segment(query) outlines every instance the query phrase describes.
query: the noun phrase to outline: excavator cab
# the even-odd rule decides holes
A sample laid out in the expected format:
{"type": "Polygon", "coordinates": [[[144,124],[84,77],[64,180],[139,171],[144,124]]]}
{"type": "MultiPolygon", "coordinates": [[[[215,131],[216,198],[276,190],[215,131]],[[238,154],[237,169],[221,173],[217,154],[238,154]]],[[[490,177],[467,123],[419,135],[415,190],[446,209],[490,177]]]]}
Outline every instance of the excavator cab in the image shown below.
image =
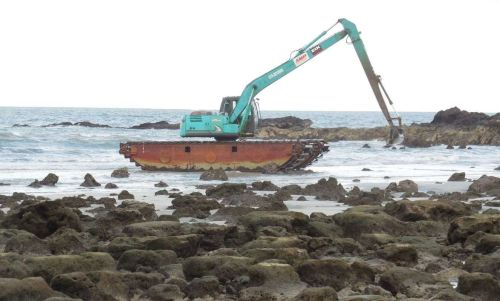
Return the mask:
{"type": "MultiPolygon", "coordinates": [[[[252,99],[249,105],[250,107],[250,113],[247,120],[246,124],[243,129],[240,135],[242,137],[253,137],[256,130],[257,130],[260,117],[260,112],[258,104],[255,99],[252,99]]],[[[230,116],[237,103],[239,99],[239,96],[228,96],[223,98],[220,107],[219,114],[221,115],[230,116]]]]}

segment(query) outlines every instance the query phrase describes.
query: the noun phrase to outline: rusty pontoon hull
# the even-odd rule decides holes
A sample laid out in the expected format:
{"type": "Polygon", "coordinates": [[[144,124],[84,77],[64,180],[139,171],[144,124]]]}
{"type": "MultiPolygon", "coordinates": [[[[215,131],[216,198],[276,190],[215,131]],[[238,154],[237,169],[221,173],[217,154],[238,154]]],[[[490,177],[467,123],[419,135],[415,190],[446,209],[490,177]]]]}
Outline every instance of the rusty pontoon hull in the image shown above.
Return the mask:
{"type": "Polygon", "coordinates": [[[323,153],[328,151],[328,146],[324,140],[310,139],[312,140],[242,141],[205,141],[143,142],[128,142],[120,144],[120,153],[145,170],[186,171],[198,171],[221,168],[227,170],[256,171],[279,170],[283,171],[290,170],[296,170],[306,167],[321,157],[323,153]]]}

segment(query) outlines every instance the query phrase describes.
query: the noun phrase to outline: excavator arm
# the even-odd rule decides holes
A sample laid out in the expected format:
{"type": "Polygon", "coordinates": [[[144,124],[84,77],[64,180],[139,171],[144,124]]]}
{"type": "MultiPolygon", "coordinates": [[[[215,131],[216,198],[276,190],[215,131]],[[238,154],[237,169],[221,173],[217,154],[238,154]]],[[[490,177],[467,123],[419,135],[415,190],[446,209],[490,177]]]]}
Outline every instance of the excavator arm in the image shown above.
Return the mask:
{"type": "Polygon", "coordinates": [[[297,51],[290,59],[250,82],[244,89],[239,98],[235,99],[235,105],[231,112],[212,115],[194,115],[184,116],[181,127],[181,137],[214,137],[218,139],[235,139],[242,136],[254,135],[246,130],[250,115],[253,113],[253,100],[258,93],[315,57],[347,36],[350,38],[383,114],[391,128],[391,133],[387,143],[393,144],[395,140],[402,133],[401,118],[391,116],[382,92],[387,97],[388,103],[393,105],[380,81],[380,77],[375,74],[358,31],[355,24],[345,19],[340,19],[337,23],[319,35],[313,40],[297,51]],[[318,42],[339,22],[344,29],[318,42]],[[395,120],[399,121],[397,125],[393,124],[395,120]]]}

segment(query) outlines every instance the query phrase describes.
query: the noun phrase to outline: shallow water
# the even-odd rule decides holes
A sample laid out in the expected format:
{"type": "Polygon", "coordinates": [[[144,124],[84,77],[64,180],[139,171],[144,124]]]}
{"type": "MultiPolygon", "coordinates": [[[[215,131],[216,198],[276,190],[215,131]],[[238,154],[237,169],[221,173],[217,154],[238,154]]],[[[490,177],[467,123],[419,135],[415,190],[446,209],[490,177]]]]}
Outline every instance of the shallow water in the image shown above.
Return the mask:
{"type": "MultiPolygon", "coordinates": [[[[130,126],[145,122],[164,120],[175,122],[187,111],[173,110],[154,110],[43,108],[0,108],[0,182],[10,186],[0,186],[0,194],[10,194],[15,191],[51,197],[81,194],[104,196],[117,191],[104,190],[104,183],[112,182],[134,194],[136,198],[154,202],[158,209],[163,210],[171,203],[167,197],[153,195],[158,189],[152,185],[162,179],[170,185],[168,189],[177,188],[184,192],[195,191],[200,173],[174,172],[144,172],[117,153],[119,143],[129,140],[178,140],[178,130],[134,130],[121,128],[39,127],[42,125],[67,121],[75,122],[84,120],[119,127],[130,126]],[[61,177],[56,187],[28,188],[28,184],[36,178],[40,180],[51,171],[61,177]],[[91,189],[79,187],[85,173],[91,173],[103,186],[91,189]],[[130,169],[131,177],[124,179],[110,178],[111,170],[124,166],[130,169]],[[31,127],[13,128],[15,123],[32,125],[31,127]]],[[[500,176],[500,172],[493,169],[500,165],[500,147],[488,146],[474,146],[469,150],[447,150],[443,145],[427,148],[385,149],[382,141],[345,141],[330,144],[330,152],[309,168],[314,173],[283,175],[269,175],[234,172],[229,173],[232,182],[250,182],[260,180],[270,180],[278,185],[295,184],[303,185],[315,182],[322,177],[334,176],[348,189],[355,184],[364,189],[387,186],[390,182],[410,178],[418,183],[421,191],[465,191],[470,183],[466,182],[445,182],[453,172],[466,171],[466,178],[475,179],[484,174],[500,176]],[[361,148],[364,143],[370,143],[371,149],[361,148]],[[353,183],[352,179],[359,179],[360,183],[353,183]],[[360,171],[369,167],[372,171],[360,171]]],[[[276,117],[290,115],[312,119],[315,126],[334,127],[338,126],[367,127],[384,125],[384,120],[380,112],[263,112],[264,117],[276,117]]],[[[303,211],[327,211],[340,209],[317,201],[301,202],[291,201],[286,204],[291,208],[303,211]]],[[[403,113],[406,122],[430,122],[434,113],[403,113]]]]}

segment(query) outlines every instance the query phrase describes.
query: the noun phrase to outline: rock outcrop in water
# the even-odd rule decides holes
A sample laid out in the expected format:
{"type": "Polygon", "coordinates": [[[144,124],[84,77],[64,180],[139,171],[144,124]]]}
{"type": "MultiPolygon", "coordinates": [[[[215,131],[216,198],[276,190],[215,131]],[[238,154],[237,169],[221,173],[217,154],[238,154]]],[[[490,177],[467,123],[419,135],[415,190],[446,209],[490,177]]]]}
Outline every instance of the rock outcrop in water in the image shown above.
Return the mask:
{"type": "Polygon", "coordinates": [[[130,127],[130,129],[179,129],[181,124],[177,123],[172,124],[166,121],[160,121],[158,122],[150,122],[144,123],[130,127]]]}
{"type": "MultiPolygon", "coordinates": [[[[405,135],[404,145],[411,147],[428,147],[439,144],[460,146],[473,145],[500,145],[500,113],[491,116],[481,113],[471,113],[466,111],[462,111],[457,108],[454,108],[438,112],[431,123],[415,124],[404,127],[405,135]]],[[[257,132],[257,137],[265,139],[304,139],[308,138],[319,139],[324,139],[328,141],[359,140],[385,140],[389,132],[389,127],[361,128],[313,128],[306,120],[302,123],[295,121],[296,126],[292,127],[279,127],[270,122],[268,127],[264,122],[257,132]]]]}

